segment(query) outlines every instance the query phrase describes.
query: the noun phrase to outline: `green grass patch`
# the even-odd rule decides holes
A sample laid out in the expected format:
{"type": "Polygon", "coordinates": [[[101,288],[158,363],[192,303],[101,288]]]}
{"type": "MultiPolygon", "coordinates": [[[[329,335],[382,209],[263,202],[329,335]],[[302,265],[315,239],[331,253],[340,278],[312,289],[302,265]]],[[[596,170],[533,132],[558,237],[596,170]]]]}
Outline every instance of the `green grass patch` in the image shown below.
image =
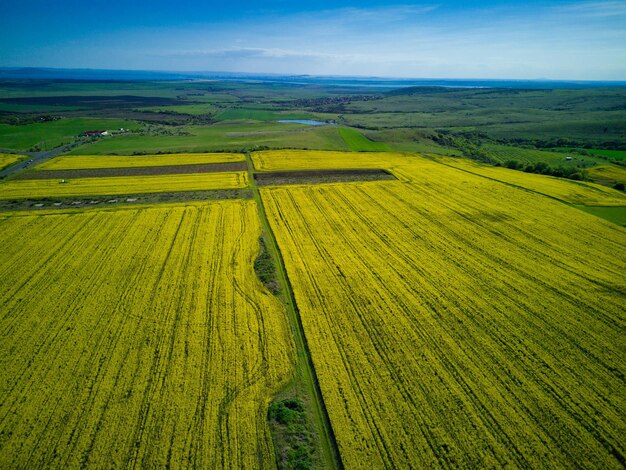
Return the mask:
{"type": "Polygon", "coordinates": [[[510,161],[515,161],[526,164],[531,163],[546,163],[552,166],[575,167],[587,167],[605,162],[600,158],[592,156],[587,156],[571,152],[557,152],[503,145],[487,144],[482,146],[486,151],[488,156],[494,161],[504,164],[510,161]]]}
{"type": "Polygon", "coordinates": [[[366,137],[358,131],[351,128],[341,127],[337,130],[351,151],[388,151],[389,149],[388,145],[383,142],[374,142],[366,137]]]}
{"type": "Polygon", "coordinates": [[[215,118],[220,121],[235,120],[245,120],[268,121],[276,121],[286,119],[316,119],[316,117],[310,114],[302,113],[284,113],[262,109],[236,108],[232,108],[219,113],[215,118]]]}
{"type": "Polygon", "coordinates": [[[338,133],[336,126],[303,126],[295,124],[283,124],[271,122],[225,122],[207,126],[191,126],[182,128],[186,135],[143,135],[131,134],[114,136],[81,146],[73,150],[69,154],[82,155],[107,154],[130,155],[137,153],[160,153],[195,152],[254,150],[260,148],[287,148],[333,150],[347,150],[347,146],[338,133]]]}
{"type": "Polygon", "coordinates": [[[171,106],[153,106],[136,108],[137,110],[164,113],[173,113],[193,115],[195,116],[209,114],[213,114],[219,109],[208,103],[206,104],[173,105],[171,106]]]}
{"type": "Polygon", "coordinates": [[[372,101],[356,100],[336,106],[332,111],[341,114],[345,124],[351,126],[361,126],[372,130],[390,128],[445,129],[457,132],[467,131],[479,133],[503,141],[526,141],[546,147],[581,147],[594,142],[623,142],[626,129],[626,111],[620,105],[626,96],[626,89],[614,89],[574,90],[542,90],[472,89],[454,90],[444,93],[437,91],[417,94],[413,96],[390,96],[372,101]]]}
{"type": "Polygon", "coordinates": [[[122,128],[137,129],[141,126],[133,121],[117,119],[69,118],[45,122],[21,125],[0,124],[0,148],[4,148],[20,150],[28,150],[36,146],[42,150],[46,150],[75,141],[81,133],[90,130],[112,130],[122,128]]]}
{"type": "Polygon", "coordinates": [[[278,469],[303,469],[317,468],[319,461],[316,445],[316,437],[312,429],[305,402],[296,396],[278,400],[271,404],[268,414],[277,456],[278,469]]]}
{"type": "Polygon", "coordinates": [[[272,255],[267,249],[265,239],[261,236],[259,239],[260,247],[260,251],[254,263],[254,268],[258,278],[268,290],[270,290],[274,295],[278,295],[281,290],[277,272],[272,255]]]}
{"type": "Polygon", "coordinates": [[[588,206],[576,205],[577,208],[601,218],[602,218],[618,225],[626,227],[626,206],[588,206]]]}
{"type": "Polygon", "coordinates": [[[587,155],[602,157],[615,160],[619,160],[621,161],[626,159],[626,150],[617,150],[595,149],[573,148],[558,147],[553,150],[572,152],[579,152],[583,154],[589,154],[587,155]]]}
{"type": "Polygon", "coordinates": [[[34,112],[38,113],[43,112],[57,112],[78,110],[84,108],[73,106],[66,106],[44,105],[31,105],[27,104],[7,103],[0,103],[0,111],[7,112],[23,112],[25,113],[30,112],[34,112]]]}
{"type": "Polygon", "coordinates": [[[194,101],[198,101],[203,103],[222,104],[227,104],[236,103],[240,101],[239,97],[230,94],[222,93],[205,93],[197,95],[187,97],[194,101]]]}

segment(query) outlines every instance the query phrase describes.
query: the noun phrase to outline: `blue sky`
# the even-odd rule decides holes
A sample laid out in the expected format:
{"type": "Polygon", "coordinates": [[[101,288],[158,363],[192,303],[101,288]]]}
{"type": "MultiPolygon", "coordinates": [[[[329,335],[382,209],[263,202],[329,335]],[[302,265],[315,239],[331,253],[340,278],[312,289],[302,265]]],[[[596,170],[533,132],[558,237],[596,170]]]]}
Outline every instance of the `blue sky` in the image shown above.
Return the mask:
{"type": "Polygon", "coordinates": [[[612,80],[626,80],[626,0],[573,1],[453,1],[416,3],[371,1],[347,2],[321,0],[304,3],[282,0],[252,1],[144,1],[8,0],[0,2],[0,66],[24,66],[192,71],[215,71],[434,78],[490,78],[612,80]]]}

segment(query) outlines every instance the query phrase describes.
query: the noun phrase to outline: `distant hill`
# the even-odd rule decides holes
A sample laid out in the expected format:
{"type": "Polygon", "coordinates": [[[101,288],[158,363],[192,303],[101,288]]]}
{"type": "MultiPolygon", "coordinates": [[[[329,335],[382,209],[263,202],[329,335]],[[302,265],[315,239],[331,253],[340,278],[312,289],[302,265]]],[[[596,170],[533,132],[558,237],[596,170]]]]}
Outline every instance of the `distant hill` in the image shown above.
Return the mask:
{"type": "MultiPolygon", "coordinates": [[[[626,87],[626,81],[583,81],[527,80],[469,79],[392,78],[376,77],[291,75],[285,75],[266,73],[246,73],[217,71],[193,72],[134,70],[74,69],[25,67],[0,67],[0,80],[25,79],[116,81],[173,80],[213,79],[218,80],[275,82],[290,84],[307,84],[343,87],[377,88],[381,90],[413,87],[426,88],[497,88],[524,89],[580,89],[604,87],[626,87]]],[[[410,94],[417,94],[414,90],[410,94]]]]}

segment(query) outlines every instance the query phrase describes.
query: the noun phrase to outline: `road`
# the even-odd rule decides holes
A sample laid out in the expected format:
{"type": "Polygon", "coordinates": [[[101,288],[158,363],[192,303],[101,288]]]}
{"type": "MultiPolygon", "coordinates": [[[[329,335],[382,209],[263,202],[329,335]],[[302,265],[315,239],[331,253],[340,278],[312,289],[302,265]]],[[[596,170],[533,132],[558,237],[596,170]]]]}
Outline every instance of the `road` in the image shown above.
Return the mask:
{"type": "Polygon", "coordinates": [[[37,152],[26,152],[7,149],[0,149],[0,153],[7,153],[23,155],[30,157],[30,158],[24,160],[1,171],[0,172],[0,179],[6,178],[8,176],[17,172],[22,171],[27,168],[42,163],[51,158],[72,148],[74,144],[64,146],[55,148],[49,151],[37,152]]]}

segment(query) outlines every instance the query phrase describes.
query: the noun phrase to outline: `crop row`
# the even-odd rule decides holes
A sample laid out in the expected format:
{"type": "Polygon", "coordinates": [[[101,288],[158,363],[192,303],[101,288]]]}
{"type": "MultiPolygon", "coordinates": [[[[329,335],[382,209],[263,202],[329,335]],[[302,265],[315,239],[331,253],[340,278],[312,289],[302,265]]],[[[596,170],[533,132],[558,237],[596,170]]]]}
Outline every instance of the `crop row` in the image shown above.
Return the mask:
{"type": "Polygon", "coordinates": [[[608,206],[619,206],[626,205],[626,194],[598,184],[579,181],[568,181],[550,176],[530,174],[523,172],[483,164],[464,159],[440,158],[441,162],[459,169],[490,178],[549,196],[569,203],[589,205],[608,206]]]}
{"type": "Polygon", "coordinates": [[[626,324],[623,299],[626,244],[624,229],[547,198],[435,163],[418,159],[401,169],[407,181],[320,187],[261,188],[262,198],[286,264],[325,402],[345,468],[469,467],[478,468],[503,466],[618,468],[626,456],[626,392],[623,379],[626,324]]]}
{"type": "Polygon", "coordinates": [[[490,157],[503,164],[509,161],[516,161],[522,163],[533,163],[542,162],[550,164],[551,166],[568,165],[577,165],[581,163],[591,164],[603,161],[599,158],[593,157],[585,157],[575,154],[574,155],[561,152],[556,152],[534,149],[521,148],[503,145],[491,145],[485,145],[484,147],[490,157]],[[565,158],[569,156],[571,160],[565,158]]]}
{"type": "Polygon", "coordinates": [[[626,169],[615,165],[601,165],[592,168],[588,170],[589,175],[596,180],[614,182],[626,184],[626,169]]]}
{"type": "MultiPolygon", "coordinates": [[[[376,168],[390,170],[398,178],[405,181],[420,181],[429,186],[443,170],[429,161],[417,155],[370,152],[366,153],[348,152],[280,150],[278,151],[262,151],[253,153],[254,166],[261,171],[279,171],[313,169],[376,168]]],[[[570,203],[587,205],[610,206],[626,206],[626,195],[607,187],[592,183],[577,181],[570,181],[542,175],[536,175],[478,163],[467,159],[439,157],[436,162],[457,168],[465,172],[469,172],[546,195],[570,203]]],[[[460,178],[460,173],[450,173],[452,178],[460,178]]]]}
{"type": "Polygon", "coordinates": [[[69,156],[62,156],[49,160],[35,168],[38,170],[65,170],[88,169],[121,168],[127,168],[161,166],[195,165],[197,164],[228,163],[244,161],[245,157],[241,154],[225,153],[193,153],[189,154],[170,154],[148,155],[124,156],[83,155],[69,156]]]}
{"type": "Polygon", "coordinates": [[[214,173],[180,174],[166,175],[79,178],[66,180],[52,179],[22,180],[12,180],[0,184],[0,199],[15,199],[32,198],[110,195],[118,195],[183,191],[196,191],[220,189],[235,189],[248,187],[247,172],[218,172],[214,173]]]}
{"type": "Polygon", "coordinates": [[[411,159],[400,154],[372,152],[363,153],[353,152],[325,151],[287,150],[264,151],[254,152],[252,156],[255,168],[260,171],[316,170],[321,169],[379,168],[388,169],[395,164],[406,161],[411,159]]]}
{"type": "Polygon", "coordinates": [[[261,286],[253,270],[261,230],[253,201],[225,201],[205,204],[161,206],[111,211],[95,210],[39,216],[21,214],[0,217],[0,303],[3,307],[0,316],[0,461],[6,468],[166,468],[268,468],[276,463],[266,419],[269,402],[292,373],[293,347],[281,304],[261,286]]]}
{"type": "Polygon", "coordinates": [[[0,153],[0,170],[2,170],[15,163],[26,157],[24,157],[20,155],[0,153]]]}

